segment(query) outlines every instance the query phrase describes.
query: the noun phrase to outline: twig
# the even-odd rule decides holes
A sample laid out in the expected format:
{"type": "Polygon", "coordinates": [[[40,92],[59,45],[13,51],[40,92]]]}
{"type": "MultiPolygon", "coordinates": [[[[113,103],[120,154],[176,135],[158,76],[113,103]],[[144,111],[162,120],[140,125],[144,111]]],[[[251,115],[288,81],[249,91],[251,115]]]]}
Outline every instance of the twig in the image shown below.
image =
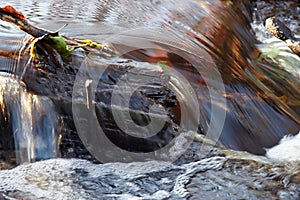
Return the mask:
{"type": "Polygon", "coordinates": [[[48,30],[36,27],[30,24],[21,12],[17,11],[11,6],[6,6],[2,8],[0,8],[0,19],[7,22],[11,23],[15,25],[21,30],[34,37],[35,38],[46,38],[45,42],[51,45],[51,41],[47,40],[46,36],[48,35],[53,36],[58,36],[62,37],[65,41],[67,45],[71,45],[75,47],[80,47],[84,49],[86,51],[101,55],[108,57],[114,56],[116,52],[109,47],[105,45],[94,46],[90,45],[85,41],[78,40],[61,35],[58,34],[58,31],[54,32],[52,32],[48,30]]]}
{"type": "Polygon", "coordinates": [[[271,17],[267,19],[266,20],[265,25],[268,31],[277,38],[285,42],[290,49],[296,54],[299,56],[300,56],[300,39],[294,37],[294,36],[291,30],[281,21],[275,17],[271,17]]]}

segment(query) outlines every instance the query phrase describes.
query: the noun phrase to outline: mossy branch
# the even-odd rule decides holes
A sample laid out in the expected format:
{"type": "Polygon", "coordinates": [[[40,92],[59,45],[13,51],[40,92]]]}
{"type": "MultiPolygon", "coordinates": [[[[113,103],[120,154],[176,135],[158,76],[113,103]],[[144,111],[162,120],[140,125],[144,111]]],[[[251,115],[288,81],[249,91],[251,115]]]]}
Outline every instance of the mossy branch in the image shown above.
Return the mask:
{"type": "Polygon", "coordinates": [[[75,48],[80,47],[84,49],[85,51],[97,54],[107,56],[105,57],[110,57],[115,55],[115,51],[106,45],[102,45],[97,43],[90,40],[79,40],[72,38],[59,34],[59,31],[54,32],[44,29],[36,27],[29,23],[25,16],[21,12],[17,11],[11,6],[6,6],[0,9],[0,19],[7,22],[11,23],[17,26],[21,30],[25,32],[38,40],[41,40],[46,43],[50,45],[63,57],[70,55],[75,48]]]}

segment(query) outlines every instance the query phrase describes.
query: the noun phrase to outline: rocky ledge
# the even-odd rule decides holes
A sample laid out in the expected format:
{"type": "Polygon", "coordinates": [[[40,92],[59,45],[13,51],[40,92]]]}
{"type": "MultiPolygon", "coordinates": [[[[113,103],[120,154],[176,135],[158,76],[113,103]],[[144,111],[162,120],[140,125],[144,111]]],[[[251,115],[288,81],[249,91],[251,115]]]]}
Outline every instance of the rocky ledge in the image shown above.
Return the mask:
{"type": "Polygon", "coordinates": [[[0,171],[0,199],[88,199],[187,199],[198,199],[200,195],[205,199],[217,198],[222,199],[299,199],[300,195],[300,169],[298,163],[275,163],[266,158],[240,152],[228,151],[225,153],[215,148],[211,149],[210,153],[204,157],[199,154],[195,144],[191,151],[189,151],[180,159],[173,163],[158,161],[149,161],[141,162],[96,164],[89,161],[78,159],[53,159],[27,164],[23,164],[13,169],[0,171]]]}

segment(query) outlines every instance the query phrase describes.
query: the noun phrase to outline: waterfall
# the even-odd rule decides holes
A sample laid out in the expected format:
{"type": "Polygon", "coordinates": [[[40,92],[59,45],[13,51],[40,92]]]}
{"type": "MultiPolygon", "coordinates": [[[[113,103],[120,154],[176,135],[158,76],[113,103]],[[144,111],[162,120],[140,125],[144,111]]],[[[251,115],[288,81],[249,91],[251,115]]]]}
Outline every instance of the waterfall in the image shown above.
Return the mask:
{"type": "Polygon", "coordinates": [[[0,105],[3,117],[8,124],[1,124],[1,127],[8,126],[8,129],[1,128],[2,134],[7,134],[5,135],[13,134],[15,150],[16,161],[18,164],[56,157],[57,157],[57,141],[58,123],[59,119],[52,102],[48,97],[35,95],[28,93],[21,81],[6,77],[1,77],[0,82],[0,105]]]}

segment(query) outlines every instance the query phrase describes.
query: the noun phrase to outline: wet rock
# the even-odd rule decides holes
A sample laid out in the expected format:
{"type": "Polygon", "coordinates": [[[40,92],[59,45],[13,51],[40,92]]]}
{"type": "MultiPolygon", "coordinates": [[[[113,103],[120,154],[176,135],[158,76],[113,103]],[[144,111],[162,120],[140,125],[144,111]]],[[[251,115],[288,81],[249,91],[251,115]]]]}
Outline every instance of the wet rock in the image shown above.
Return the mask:
{"type": "Polygon", "coordinates": [[[177,165],[173,163],[159,161],[155,161],[124,163],[117,163],[95,164],[85,160],[73,159],[54,159],[28,164],[24,164],[10,170],[4,170],[0,171],[0,193],[4,199],[14,198],[19,199],[135,199],[199,199],[200,196],[204,198],[206,197],[210,199],[213,197],[219,198],[242,199],[240,198],[263,199],[273,198],[280,199],[296,199],[300,197],[300,193],[299,166],[291,164],[275,164],[239,159],[233,159],[222,156],[214,156],[209,158],[205,158],[185,164],[177,165]]]}
{"type": "Polygon", "coordinates": [[[281,21],[277,18],[275,17],[271,17],[266,20],[265,25],[268,31],[272,34],[277,38],[285,42],[290,49],[296,54],[299,56],[300,56],[300,39],[295,37],[291,30],[281,21]]]}
{"type": "Polygon", "coordinates": [[[285,23],[286,23],[291,30],[296,33],[300,33],[300,25],[299,27],[300,15],[299,3],[300,2],[291,0],[282,1],[268,0],[270,1],[258,0],[254,0],[256,1],[252,1],[253,13],[253,20],[252,27],[254,28],[256,36],[263,42],[268,38],[272,38],[272,35],[268,33],[264,26],[264,23],[267,18],[275,16],[276,17],[280,19],[285,23]]]}
{"type": "MultiPolygon", "coordinates": [[[[3,198],[30,199],[149,199],[187,198],[194,199],[202,198],[261,199],[270,197],[280,199],[299,199],[299,170],[297,166],[261,162],[239,158],[234,159],[227,157],[218,149],[211,149],[207,155],[199,154],[199,144],[192,144],[192,149],[174,163],[159,161],[95,164],[85,160],[71,159],[56,159],[22,165],[10,170],[0,171],[0,192],[3,198]]],[[[209,1],[204,8],[212,11],[204,20],[194,19],[200,12],[190,3],[191,13],[187,11],[169,21],[175,21],[182,16],[184,20],[173,28],[179,36],[197,35],[192,38],[193,44],[204,45],[203,53],[208,51],[217,63],[227,89],[225,96],[228,100],[226,125],[221,139],[224,146],[235,149],[247,150],[260,154],[264,153],[264,147],[276,144],[284,134],[297,132],[299,125],[299,104],[287,103],[283,99],[299,100],[298,79],[284,72],[280,66],[275,66],[269,72],[267,63],[257,63],[252,53],[255,49],[255,39],[249,32],[249,15],[243,16],[241,12],[248,13],[248,9],[233,13],[218,9],[212,10],[209,1]],[[277,71],[284,79],[274,76],[273,71],[277,71]],[[205,44],[205,40],[214,42],[205,44]]],[[[158,146],[162,146],[178,133],[177,125],[180,116],[175,96],[173,92],[156,84],[146,85],[132,97],[133,103],[130,108],[137,124],[145,125],[149,120],[145,113],[154,102],[164,105],[169,112],[170,123],[164,134],[141,143],[123,134],[111,118],[111,95],[115,85],[124,74],[135,75],[130,69],[136,68],[155,81],[163,77],[162,66],[150,65],[156,70],[152,70],[142,62],[131,61],[121,62],[120,57],[109,61],[93,58],[97,66],[108,67],[97,86],[96,97],[97,118],[110,135],[112,140],[124,148],[135,151],[149,151],[158,146]],[[126,145],[122,142],[127,139],[126,145]]],[[[72,63],[67,63],[54,71],[45,63],[38,68],[31,66],[23,77],[28,92],[51,98],[62,122],[61,133],[62,141],[60,147],[63,157],[67,158],[74,157],[95,160],[84,147],[75,129],[72,113],[72,95],[75,77],[82,64],[83,57],[76,55],[72,63]]],[[[186,76],[199,93],[199,102],[202,114],[200,132],[205,130],[211,112],[207,88],[201,77],[188,67],[190,63],[167,52],[167,58],[180,70],[184,71],[186,76]]],[[[177,4],[170,13],[180,13],[177,4]]],[[[167,28],[171,27],[168,19],[167,28]]],[[[203,66],[205,72],[208,67],[203,66]]]]}
{"type": "MultiPolygon", "coordinates": [[[[19,166],[14,169],[0,171],[1,182],[0,185],[0,191],[7,196],[15,198],[27,194],[30,199],[44,199],[97,199],[101,198],[110,199],[120,199],[129,197],[144,198],[152,198],[154,194],[155,199],[161,199],[176,195],[183,185],[179,179],[180,176],[184,178],[185,171],[192,170],[188,168],[193,164],[178,166],[170,163],[154,161],[130,163],[120,163],[94,164],[84,160],[68,159],[54,159],[30,164],[26,164],[19,166]]],[[[203,160],[198,163],[194,163],[200,171],[205,171],[210,169],[216,169],[216,166],[206,164],[207,160],[203,160]]],[[[209,159],[218,165],[223,163],[226,159],[219,157],[209,159]]]]}

